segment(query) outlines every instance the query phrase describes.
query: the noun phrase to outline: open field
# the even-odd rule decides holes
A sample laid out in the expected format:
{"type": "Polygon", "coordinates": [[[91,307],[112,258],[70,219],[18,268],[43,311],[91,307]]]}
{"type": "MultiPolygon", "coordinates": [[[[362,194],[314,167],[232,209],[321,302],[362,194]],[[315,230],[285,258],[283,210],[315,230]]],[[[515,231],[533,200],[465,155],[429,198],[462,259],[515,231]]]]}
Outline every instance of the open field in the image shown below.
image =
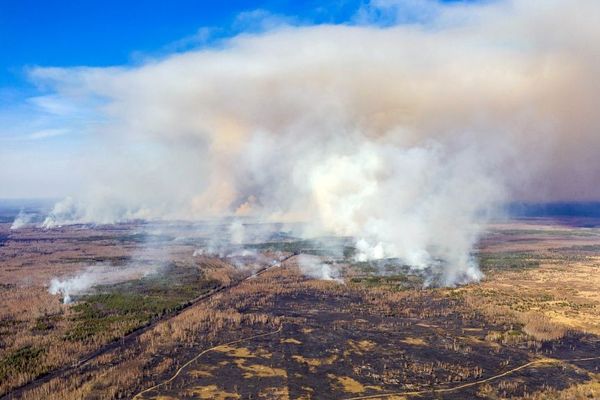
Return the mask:
{"type": "Polygon", "coordinates": [[[593,223],[583,228],[578,221],[537,220],[510,221],[493,225],[476,255],[486,276],[482,282],[455,288],[422,287],[428,277],[392,260],[376,263],[352,262],[353,247],[348,240],[331,238],[308,241],[282,235],[243,245],[235,251],[193,253],[206,245],[215,232],[188,225],[153,226],[134,224],[98,227],[77,226],[47,230],[28,228],[12,231],[7,224],[0,224],[0,281],[0,390],[7,398],[38,399],[170,399],[189,398],[212,399],[399,399],[406,398],[557,399],[600,398],[600,230],[593,223]],[[112,269],[120,273],[103,273],[101,283],[73,295],[72,304],[61,304],[62,295],[48,293],[49,282],[56,277],[66,279],[84,271],[112,269]],[[338,270],[339,280],[323,281],[304,275],[301,255],[310,254],[338,270]]]}

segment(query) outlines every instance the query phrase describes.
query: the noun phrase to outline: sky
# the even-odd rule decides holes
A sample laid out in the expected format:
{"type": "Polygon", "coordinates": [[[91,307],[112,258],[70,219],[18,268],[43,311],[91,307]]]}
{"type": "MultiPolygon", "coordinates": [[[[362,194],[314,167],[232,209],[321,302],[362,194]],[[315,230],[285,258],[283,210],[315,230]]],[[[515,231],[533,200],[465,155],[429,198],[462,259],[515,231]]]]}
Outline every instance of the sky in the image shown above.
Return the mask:
{"type": "MultiPolygon", "coordinates": [[[[359,24],[367,22],[362,12],[368,2],[364,0],[314,1],[269,0],[259,1],[235,0],[227,1],[163,0],[146,0],[142,3],[111,0],[57,0],[52,2],[33,0],[0,0],[0,117],[0,160],[4,167],[0,174],[0,198],[60,197],[73,191],[83,178],[76,173],[82,157],[81,144],[85,137],[84,129],[98,123],[98,116],[57,99],[46,85],[32,79],[31,71],[40,67],[101,67],[142,65],[150,60],[205,47],[218,46],[220,42],[236,35],[260,32],[281,24],[300,26],[326,24],[359,24]]],[[[382,26],[398,21],[412,23],[424,17],[419,1],[409,0],[398,14],[378,11],[376,16],[367,17],[382,26]]],[[[440,0],[439,3],[461,3],[461,1],[440,0]]]]}
{"type": "MultiPolygon", "coordinates": [[[[0,85],[5,90],[27,84],[23,69],[28,66],[74,66],[78,65],[95,66],[119,65],[136,62],[137,58],[170,50],[178,42],[195,35],[203,28],[214,29],[216,37],[230,35],[241,28],[239,24],[244,13],[252,13],[258,10],[295,19],[300,22],[333,23],[348,21],[359,7],[360,1],[331,1],[324,6],[322,1],[249,1],[239,0],[223,1],[205,0],[201,1],[187,0],[147,0],[140,2],[109,0],[102,1],[94,0],[58,0],[50,2],[35,0],[1,0],[0,5],[0,46],[3,56],[0,60],[0,85]]],[[[182,50],[186,47],[183,42],[177,50],[182,50]]]]}
{"type": "Polygon", "coordinates": [[[94,124],[94,118],[72,110],[44,97],[48,91],[31,80],[28,72],[34,67],[98,67],[141,64],[146,59],[209,45],[244,30],[262,29],[252,21],[267,14],[293,20],[297,23],[339,23],[350,19],[359,5],[356,1],[332,2],[323,8],[320,1],[243,1],[147,0],[142,3],[111,0],[59,0],[50,2],[34,0],[1,0],[0,5],[0,114],[0,157],[5,171],[11,165],[18,165],[0,184],[0,197],[59,197],[69,192],[80,178],[73,172],[63,179],[66,170],[74,171],[80,157],[81,132],[73,132],[81,125],[94,124]]]}
{"type": "MultiPolygon", "coordinates": [[[[563,0],[552,0],[544,4],[536,1],[527,6],[520,0],[447,1],[425,0],[345,0],[325,2],[315,1],[238,1],[148,0],[143,2],[58,0],[50,2],[27,0],[0,0],[0,146],[0,197],[61,197],[76,192],[89,177],[82,173],[91,155],[89,151],[90,139],[110,117],[102,110],[103,102],[113,102],[112,95],[85,92],[84,83],[49,76],[58,71],[77,78],[82,68],[98,72],[116,69],[141,70],[154,63],[205,50],[226,49],[240,38],[251,36],[265,36],[286,26],[304,32],[323,26],[357,28],[367,32],[371,29],[387,32],[402,26],[439,34],[434,40],[441,43],[460,29],[468,30],[488,19],[499,28],[485,32],[474,32],[469,39],[474,50],[468,57],[478,54],[477,34],[487,47],[497,50],[491,57],[507,56],[503,61],[513,61],[518,57],[530,57],[533,63],[551,60],[549,47],[546,56],[537,51],[552,39],[558,55],[574,52],[570,61],[587,63],[584,55],[591,52],[576,42],[574,30],[591,30],[576,10],[567,10],[563,0]],[[549,25],[554,13],[573,19],[574,28],[555,32],[549,25]],[[512,34],[506,27],[513,23],[517,26],[512,34]],[[73,96],[74,85],[79,85],[80,93],[73,96]],[[530,37],[523,31],[532,28],[530,37]]],[[[517,188],[518,198],[541,200],[596,200],[596,193],[588,190],[590,184],[577,171],[587,169],[577,164],[567,179],[552,172],[537,179],[548,183],[524,194],[523,187],[517,188]],[[559,188],[561,180],[569,183],[559,188]]],[[[409,34],[397,38],[399,45],[412,40],[409,34]]],[[[533,79],[518,89],[533,88],[533,79]]],[[[463,71],[464,78],[472,74],[468,66],[463,71]]],[[[505,76],[514,72],[506,65],[505,76]]],[[[582,156],[585,163],[591,156],[586,154],[582,156]]],[[[467,39],[456,38],[466,45],[467,39]]]]}
{"type": "MultiPolygon", "coordinates": [[[[292,21],[296,24],[355,23],[358,10],[367,2],[363,0],[340,0],[325,2],[313,0],[300,1],[278,0],[249,1],[245,0],[214,1],[176,0],[171,1],[147,0],[142,3],[113,0],[58,0],[50,2],[35,0],[1,0],[0,5],[0,46],[3,56],[0,60],[0,87],[5,93],[17,88],[23,88],[29,85],[25,71],[30,66],[107,66],[134,63],[145,56],[184,50],[224,37],[231,36],[249,28],[255,18],[267,14],[292,21]]],[[[407,10],[406,15],[407,20],[418,17],[407,10]]],[[[440,3],[458,3],[462,0],[441,0],[440,3]]]]}

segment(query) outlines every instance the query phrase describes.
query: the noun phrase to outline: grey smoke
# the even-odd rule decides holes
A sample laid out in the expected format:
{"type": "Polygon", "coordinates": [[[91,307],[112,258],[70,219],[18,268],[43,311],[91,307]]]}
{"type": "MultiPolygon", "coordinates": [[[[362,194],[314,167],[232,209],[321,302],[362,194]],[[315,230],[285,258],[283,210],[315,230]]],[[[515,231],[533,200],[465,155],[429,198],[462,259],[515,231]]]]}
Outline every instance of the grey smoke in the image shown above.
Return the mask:
{"type": "Polygon", "coordinates": [[[511,200],[580,200],[600,198],[600,158],[596,157],[600,144],[599,83],[600,62],[589,50],[600,46],[600,29],[595,17],[600,14],[600,2],[581,0],[575,5],[565,0],[518,0],[451,5],[417,1],[416,20],[404,25],[400,18],[403,2],[374,1],[362,9],[355,25],[276,26],[265,32],[235,36],[216,47],[183,52],[130,67],[98,68],[36,68],[31,77],[50,87],[63,102],[78,103],[82,99],[103,99],[87,110],[104,121],[92,128],[83,172],[89,179],[73,197],[57,204],[44,226],[78,222],[108,223],[133,219],[189,219],[249,216],[268,221],[308,221],[307,236],[331,234],[355,237],[359,260],[393,257],[420,269],[434,267],[445,285],[481,279],[481,274],[471,254],[488,220],[503,202],[511,200]],[[381,28],[372,17],[382,11],[396,23],[381,28]]]}

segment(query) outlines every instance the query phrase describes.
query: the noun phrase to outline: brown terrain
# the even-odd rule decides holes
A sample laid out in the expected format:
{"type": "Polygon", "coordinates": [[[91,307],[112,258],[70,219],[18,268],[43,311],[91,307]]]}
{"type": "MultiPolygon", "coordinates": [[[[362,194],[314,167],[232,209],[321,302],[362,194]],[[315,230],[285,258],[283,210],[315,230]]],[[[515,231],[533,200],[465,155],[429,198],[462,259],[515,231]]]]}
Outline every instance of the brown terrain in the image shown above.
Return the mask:
{"type": "Polygon", "coordinates": [[[481,243],[477,256],[485,276],[483,281],[455,288],[423,288],[424,276],[392,261],[386,264],[354,263],[350,255],[328,254],[328,246],[286,237],[245,246],[247,253],[194,255],[215,233],[187,224],[160,225],[132,224],[93,227],[73,226],[48,230],[33,228],[10,230],[10,223],[0,224],[0,392],[8,399],[472,399],[600,399],[600,228],[579,226],[578,221],[533,219],[496,223],[481,243]],[[47,287],[53,278],[65,279],[92,270],[108,271],[97,285],[73,294],[73,303],[63,304],[61,294],[51,295],[47,287]],[[340,280],[323,281],[305,276],[299,266],[299,254],[315,254],[340,270],[340,280]]]}

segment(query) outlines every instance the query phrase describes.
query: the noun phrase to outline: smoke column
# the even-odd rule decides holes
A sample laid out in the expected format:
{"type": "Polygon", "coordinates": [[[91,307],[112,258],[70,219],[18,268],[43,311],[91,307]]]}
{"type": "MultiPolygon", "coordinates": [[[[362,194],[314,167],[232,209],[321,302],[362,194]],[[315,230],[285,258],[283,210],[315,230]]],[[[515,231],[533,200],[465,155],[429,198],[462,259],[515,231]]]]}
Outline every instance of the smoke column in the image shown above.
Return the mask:
{"type": "Polygon", "coordinates": [[[157,268],[152,269],[146,266],[128,266],[124,268],[119,268],[108,266],[97,266],[93,267],[89,267],[76,275],[63,279],[57,278],[53,278],[50,282],[48,290],[50,294],[57,295],[62,295],[64,304],[71,303],[74,295],[78,295],[86,293],[94,286],[112,284],[128,280],[140,278],[157,272],[157,268]]]}
{"type": "Polygon", "coordinates": [[[450,285],[479,279],[481,275],[470,254],[489,216],[506,200],[585,200],[600,198],[600,186],[592,184],[599,174],[600,116],[596,109],[600,99],[599,64],[600,32],[596,19],[600,12],[598,1],[516,0],[472,4],[444,5],[433,2],[411,2],[422,18],[403,24],[399,16],[407,2],[374,1],[359,10],[354,24],[301,26],[278,25],[265,32],[235,36],[216,45],[154,59],[136,66],[105,68],[38,68],[31,71],[32,79],[48,87],[61,101],[87,105],[100,122],[89,128],[85,185],[73,196],[57,204],[44,226],[76,222],[108,223],[136,218],[185,219],[231,216],[251,216],[270,221],[309,221],[310,232],[354,236],[360,261],[394,256],[417,268],[433,267],[441,274],[443,283],[450,285]],[[383,14],[393,23],[382,26],[376,17],[383,14]]]}
{"type": "Polygon", "coordinates": [[[12,230],[20,229],[27,226],[32,223],[34,216],[35,215],[26,213],[22,210],[21,210],[15,218],[10,228],[12,230]]]}

